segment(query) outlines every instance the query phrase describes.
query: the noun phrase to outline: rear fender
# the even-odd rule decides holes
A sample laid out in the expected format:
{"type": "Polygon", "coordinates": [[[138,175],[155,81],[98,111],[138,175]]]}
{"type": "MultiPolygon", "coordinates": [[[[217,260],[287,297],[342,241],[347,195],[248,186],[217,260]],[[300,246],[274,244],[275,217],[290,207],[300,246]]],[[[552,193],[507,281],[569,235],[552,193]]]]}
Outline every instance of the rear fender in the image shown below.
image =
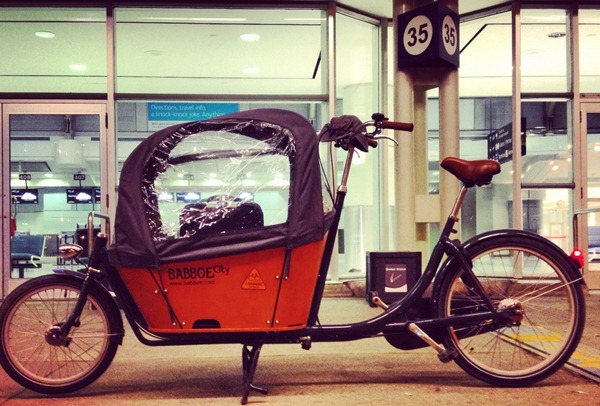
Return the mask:
{"type": "MultiPolygon", "coordinates": [[[[491,239],[502,237],[513,237],[517,236],[530,239],[542,244],[545,246],[544,251],[553,252],[558,255],[563,257],[566,263],[570,265],[567,269],[573,279],[581,278],[581,273],[578,264],[571,258],[562,249],[552,242],[538,234],[529,231],[510,229],[499,230],[491,231],[477,235],[463,243],[463,250],[468,253],[474,247],[491,239]]],[[[432,289],[432,296],[435,308],[442,281],[444,280],[447,273],[451,271],[458,261],[453,258],[447,258],[442,265],[435,278],[432,289]]]]}

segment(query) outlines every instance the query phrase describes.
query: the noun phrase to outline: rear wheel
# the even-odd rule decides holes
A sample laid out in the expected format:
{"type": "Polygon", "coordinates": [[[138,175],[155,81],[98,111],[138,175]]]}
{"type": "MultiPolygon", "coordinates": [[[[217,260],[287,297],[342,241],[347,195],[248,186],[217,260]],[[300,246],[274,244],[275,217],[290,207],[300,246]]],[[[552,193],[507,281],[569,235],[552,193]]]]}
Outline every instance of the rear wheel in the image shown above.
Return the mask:
{"type": "Polygon", "coordinates": [[[71,312],[79,296],[82,283],[80,279],[56,275],[49,275],[30,280],[13,291],[6,299],[0,308],[0,363],[10,377],[25,387],[38,392],[52,394],[68,393],[83,388],[97,379],[109,367],[124,333],[119,310],[111,296],[101,287],[94,285],[91,289],[78,324],[66,335],[59,334],[59,327],[71,312]]]}
{"type": "MultiPolygon", "coordinates": [[[[456,350],[457,356],[455,360],[465,371],[479,379],[498,386],[525,386],[544,379],[556,371],[567,361],[578,345],[584,327],[585,309],[582,289],[566,257],[545,243],[522,235],[509,236],[505,235],[477,242],[467,250],[473,262],[473,271],[496,308],[500,310],[505,309],[507,316],[498,321],[487,320],[474,325],[443,329],[443,338],[445,345],[456,350]]],[[[443,317],[485,311],[482,301],[462,278],[462,269],[457,266],[446,274],[441,285],[437,308],[438,316],[443,317]]]]}

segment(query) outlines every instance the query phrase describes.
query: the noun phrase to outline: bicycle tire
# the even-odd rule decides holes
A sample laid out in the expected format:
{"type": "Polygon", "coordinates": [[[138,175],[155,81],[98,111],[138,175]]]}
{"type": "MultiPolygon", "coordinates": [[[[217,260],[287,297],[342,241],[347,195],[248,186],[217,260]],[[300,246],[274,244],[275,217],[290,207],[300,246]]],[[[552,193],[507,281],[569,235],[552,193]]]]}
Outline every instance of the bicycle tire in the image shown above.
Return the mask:
{"type": "Polygon", "coordinates": [[[34,391],[46,394],[62,394],[76,391],[92,383],[103,374],[113,360],[123,335],[123,325],[119,310],[114,300],[106,290],[98,285],[92,285],[78,325],[74,326],[69,333],[66,341],[60,344],[56,342],[50,343],[47,334],[50,328],[65,320],[79,295],[82,282],[80,278],[62,275],[46,275],[27,281],[8,295],[0,308],[0,364],[11,378],[23,386],[34,391]]]}
{"type": "MultiPolygon", "coordinates": [[[[447,349],[455,349],[455,362],[470,375],[495,386],[512,387],[528,386],[549,377],[567,362],[579,343],[585,323],[585,308],[583,292],[579,277],[568,257],[550,242],[521,233],[507,232],[467,245],[465,249],[468,256],[472,261],[474,273],[496,307],[503,306],[522,306],[520,320],[492,323],[488,320],[475,325],[442,328],[443,341],[447,349]]],[[[462,268],[455,262],[443,276],[436,305],[437,317],[445,317],[482,310],[481,302],[461,278],[462,268]]]]}

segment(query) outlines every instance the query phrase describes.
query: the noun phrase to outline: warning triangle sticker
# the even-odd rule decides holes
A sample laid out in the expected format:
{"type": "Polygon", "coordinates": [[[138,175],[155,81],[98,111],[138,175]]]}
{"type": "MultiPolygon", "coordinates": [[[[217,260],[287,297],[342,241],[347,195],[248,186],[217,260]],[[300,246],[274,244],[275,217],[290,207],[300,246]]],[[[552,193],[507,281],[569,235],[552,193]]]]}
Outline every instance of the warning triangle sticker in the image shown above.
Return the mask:
{"type": "Polygon", "coordinates": [[[249,290],[265,290],[266,286],[260,275],[258,271],[254,268],[246,278],[242,285],[242,289],[249,290]]]}

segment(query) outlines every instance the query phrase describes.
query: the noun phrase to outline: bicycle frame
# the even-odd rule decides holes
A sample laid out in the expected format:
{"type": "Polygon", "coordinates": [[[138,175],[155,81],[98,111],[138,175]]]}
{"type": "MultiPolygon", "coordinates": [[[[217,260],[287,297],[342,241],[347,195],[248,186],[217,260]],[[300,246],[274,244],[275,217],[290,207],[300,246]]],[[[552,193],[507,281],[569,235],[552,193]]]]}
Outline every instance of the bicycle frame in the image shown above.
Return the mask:
{"type": "Polygon", "coordinates": [[[110,282],[136,336],[144,345],[155,346],[221,343],[288,343],[330,341],[349,341],[369,337],[386,332],[407,332],[410,322],[397,322],[398,318],[422,298],[425,291],[433,282],[441,267],[444,255],[448,255],[447,261],[458,261],[464,270],[464,278],[481,297],[489,311],[443,318],[421,319],[416,324],[428,329],[433,329],[445,326],[455,326],[476,321],[497,319],[502,316],[494,307],[472,273],[469,259],[465,256],[459,243],[450,239],[454,227],[457,221],[460,208],[468,189],[464,185],[461,189],[452,212],[448,218],[436,245],[421,277],[407,295],[376,317],[355,323],[334,325],[320,325],[317,319],[321,301],[325,286],[327,273],[335,243],[335,238],[347,191],[347,183],[355,148],[350,147],[340,183],[337,189],[334,205],[336,213],[327,237],[324,253],[310,311],[307,325],[304,329],[288,332],[214,333],[158,334],[146,332],[140,312],[131,296],[115,270],[110,267],[106,258],[103,266],[107,269],[110,282]]]}

